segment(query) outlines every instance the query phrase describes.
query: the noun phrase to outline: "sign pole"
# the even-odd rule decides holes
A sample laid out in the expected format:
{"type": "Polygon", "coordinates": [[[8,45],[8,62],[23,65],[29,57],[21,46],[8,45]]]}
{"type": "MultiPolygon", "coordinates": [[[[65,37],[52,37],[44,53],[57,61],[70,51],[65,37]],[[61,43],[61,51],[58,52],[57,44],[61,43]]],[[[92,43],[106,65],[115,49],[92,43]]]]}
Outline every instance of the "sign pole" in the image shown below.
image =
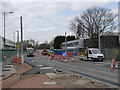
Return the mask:
{"type": "Polygon", "coordinates": [[[22,16],[20,16],[20,20],[21,28],[21,53],[22,63],[24,63],[24,59],[23,50],[23,33],[22,20],[22,16]]]}

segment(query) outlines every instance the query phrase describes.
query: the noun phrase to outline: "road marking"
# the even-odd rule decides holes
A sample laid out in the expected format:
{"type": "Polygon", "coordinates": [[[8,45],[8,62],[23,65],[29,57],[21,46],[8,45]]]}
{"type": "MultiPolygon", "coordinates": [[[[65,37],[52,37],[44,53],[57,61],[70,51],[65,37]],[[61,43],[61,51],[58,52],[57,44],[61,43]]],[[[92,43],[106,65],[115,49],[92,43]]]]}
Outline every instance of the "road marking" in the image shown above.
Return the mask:
{"type": "Polygon", "coordinates": [[[94,63],[101,64],[105,64],[110,65],[112,63],[102,62],[96,62],[94,63]]]}
{"type": "MultiPolygon", "coordinates": [[[[112,74],[116,75],[116,73],[112,72],[114,73],[110,72],[112,73],[108,72],[102,71],[99,70],[100,71],[98,72],[98,70],[97,70],[89,68],[76,66],[71,65],[66,63],[58,62],[54,61],[53,64],[51,64],[51,61],[47,61],[49,62],[47,63],[52,65],[55,64],[56,63],[57,64],[61,64],[66,66],[66,65],[71,67],[75,67],[80,69],[84,69],[90,71],[96,72],[100,73],[108,74],[112,74]]],[[[41,62],[46,63],[46,60],[42,60],[41,62]]]]}
{"type": "MultiPolygon", "coordinates": [[[[97,70],[93,69],[84,67],[75,66],[64,63],[55,62],[53,63],[58,63],[64,65],[71,66],[69,67],[74,67],[82,69],[90,70],[94,72],[96,71],[97,73],[98,71],[99,70],[97,70]]],[[[114,74],[114,73],[105,72],[103,71],[99,71],[100,72],[100,73],[109,74],[114,74]]],[[[43,60],[43,62],[44,62],[44,61],[43,60]]],[[[116,75],[117,74],[115,74],[115,75],[116,75]]]]}

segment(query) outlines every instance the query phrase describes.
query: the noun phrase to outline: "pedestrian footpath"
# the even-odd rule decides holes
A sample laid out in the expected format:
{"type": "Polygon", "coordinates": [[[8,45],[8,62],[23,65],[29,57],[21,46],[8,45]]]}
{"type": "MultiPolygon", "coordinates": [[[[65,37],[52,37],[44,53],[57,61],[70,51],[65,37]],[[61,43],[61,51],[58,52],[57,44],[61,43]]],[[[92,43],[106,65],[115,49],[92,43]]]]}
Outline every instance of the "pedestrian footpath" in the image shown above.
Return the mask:
{"type": "Polygon", "coordinates": [[[6,66],[3,70],[2,67],[2,61],[0,64],[0,80],[3,80],[7,78],[16,73],[17,73],[17,72],[13,66],[14,65],[6,65],[6,66]]]}

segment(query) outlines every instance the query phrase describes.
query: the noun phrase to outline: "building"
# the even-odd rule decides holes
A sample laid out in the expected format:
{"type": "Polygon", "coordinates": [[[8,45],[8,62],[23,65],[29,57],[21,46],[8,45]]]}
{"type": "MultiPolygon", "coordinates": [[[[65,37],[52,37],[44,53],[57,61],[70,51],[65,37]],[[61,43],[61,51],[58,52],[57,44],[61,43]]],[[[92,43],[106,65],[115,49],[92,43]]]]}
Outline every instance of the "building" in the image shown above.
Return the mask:
{"type": "MultiPolygon", "coordinates": [[[[16,43],[6,38],[5,41],[5,48],[7,49],[11,49],[16,48],[16,43]]],[[[0,49],[4,49],[4,37],[0,36],[0,49]]]]}
{"type": "Polygon", "coordinates": [[[66,42],[64,42],[61,44],[61,48],[64,49],[65,49],[65,43],[68,50],[69,49],[73,49],[80,48],[84,48],[84,39],[77,39],[79,40],[74,40],[66,42]]]}
{"type": "MultiPolygon", "coordinates": [[[[66,44],[67,49],[83,48],[85,47],[86,49],[86,47],[93,48],[98,48],[98,39],[97,38],[93,39],[87,38],[89,39],[82,39],[74,40],[66,42],[66,44]]],[[[120,48],[120,36],[101,36],[101,49],[111,49],[116,48],[116,49],[120,48]]],[[[65,41],[63,44],[62,42],[61,48],[64,49],[65,49],[65,41]]]]}

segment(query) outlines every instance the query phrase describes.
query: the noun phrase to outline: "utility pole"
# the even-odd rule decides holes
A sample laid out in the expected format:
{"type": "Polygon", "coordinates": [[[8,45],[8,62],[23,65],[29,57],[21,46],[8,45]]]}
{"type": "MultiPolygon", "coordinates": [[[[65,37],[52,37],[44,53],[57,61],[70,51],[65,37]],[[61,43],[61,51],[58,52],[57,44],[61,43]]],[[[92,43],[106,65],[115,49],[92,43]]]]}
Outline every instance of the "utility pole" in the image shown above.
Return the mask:
{"type": "Polygon", "coordinates": [[[98,39],[99,47],[99,51],[101,49],[100,40],[100,30],[98,28],[98,39]]]}
{"type": "Polygon", "coordinates": [[[14,49],[15,47],[15,33],[13,31],[13,39],[14,49]]]}
{"type": "Polygon", "coordinates": [[[6,13],[4,11],[4,50],[5,48],[5,15],[6,13]]]}
{"type": "Polygon", "coordinates": [[[3,15],[4,13],[3,17],[4,15],[4,50],[5,48],[5,15],[8,13],[14,13],[12,12],[4,12],[3,15]]]}
{"type": "Polygon", "coordinates": [[[24,63],[24,59],[23,50],[23,33],[22,20],[22,16],[20,16],[20,20],[21,28],[21,53],[22,63],[24,63]]]}
{"type": "Polygon", "coordinates": [[[18,65],[19,53],[19,31],[17,31],[17,63],[18,65]]]}
{"type": "Polygon", "coordinates": [[[67,40],[66,35],[66,31],[65,33],[65,52],[67,52],[67,45],[66,44],[67,40]]]}

